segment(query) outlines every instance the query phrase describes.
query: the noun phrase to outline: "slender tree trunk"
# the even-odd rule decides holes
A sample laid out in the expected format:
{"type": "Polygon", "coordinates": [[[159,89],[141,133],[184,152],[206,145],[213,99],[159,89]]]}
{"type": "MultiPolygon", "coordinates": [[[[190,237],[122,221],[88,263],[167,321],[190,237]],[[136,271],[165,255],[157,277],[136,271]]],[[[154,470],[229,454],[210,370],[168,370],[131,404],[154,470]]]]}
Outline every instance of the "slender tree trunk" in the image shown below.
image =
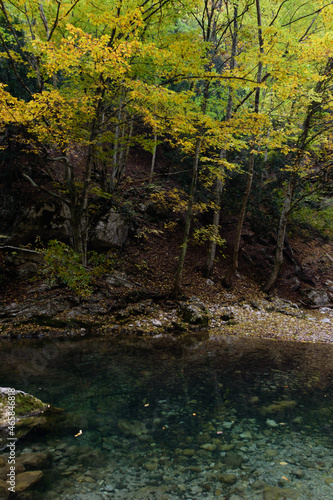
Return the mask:
{"type": "Polygon", "coordinates": [[[296,185],[296,174],[293,174],[288,184],[283,207],[280,218],[277,239],[276,251],[275,256],[273,269],[264,287],[264,291],[269,292],[276,280],[279,272],[283,262],[283,256],[284,244],[286,233],[287,224],[292,202],[293,195],[296,185]]]}
{"type": "Polygon", "coordinates": [[[133,134],[133,130],[134,120],[135,119],[131,118],[129,120],[129,125],[127,141],[126,149],[125,154],[124,163],[125,161],[125,166],[127,166],[128,159],[130,151],[131,141],[133,134]]]}
{"type": "Polygon", "coordinates": [[[243,226],[246,212],[247,205],[252,186],[254,170],[254,160],[255,158],[254,153],[250,153],[249,160],[248,174],[246,188],[243,199],[238,221],[235,241],[234,248],[232,266],[232,273],[234,274],[238,268],[238,261],[241,236],[243,226]]]}
{"type": "Polygon", "coordinates": [[[149,180],[149,183],[153,182],[152,181],[155,167],[156,159],[157,143],[157,139],[158,137],[156,133],[154,135],[154,144],[152,160],[151,165],[149,180]]]}
{"type": "Polygon", "coordinates": [[[195,155],[194,159],[193,168],[192,178],[189,197],[186,216],[185,227],[181,248],[180,254],[178,260],[176,273],[175,277],[174,286],[172,294],[177,298],[181,295],[181,284],[184,265],[185,259],[188,243],[193,210],[193,206],[197,180],[199,164],[199,159],[202,139],[199,137],[196,142],[195,155]]]}
{"type": "MultiPolygon", "coordinates": [[[[204,270],[204,272],[207,277],[211,275],[213,269],[216,253],[217,246],[216,242],[219,231],[221,207],[221,202],[223,187],[223,181],[220,177],[216,179],[214,202],[216,207],[213,216],[213,224],[212,239],[210,242],[208,254],[204,270]]],[[[235,59],[237,51],[238,35],[238,21],[237,23],[238,8],[237,3],[234,7],[234,30],[232,34],[232,44],[230,64],[230,70],[234,69],[235,65],[235,59]]],[[[229,87],[229,92],[225,120],[226,121],[230,120],[232,115],[233,95],[233,91],[231,87],[229,87]]],[[[220,152],[220,159],[226,158],[226,151],[222,149],[220,152]]]]}
{"type": "Polygon", "coordinates": [[[114,138],[113,151],[113,159],[112,172],[110,178],[110,191],[112,191],[114,187],[116,179],[120,178],[119,177],[119,171],[120,167],[119,162],[119,149],[121,146],[120,142],[121,132],[120,128],[121,126],[122,115],[123,95],[120,95],[119,100],[117,118],[117,122],[115,126],[114,138]]]}
{"type": "MultiPolygon", "coordinates": [[[[232,264],[231,268],[224,279],[224,284],[227,286],[231,286],[232,280],[238,268],[239,249],[240,247],[241,235],[245,217],[249,196],[251,191],[254,171],[254,164],[255,156],[253,152],[251,152],[249,158],[248,174],[246,188],[243,199],[239,217],[237,227],[233,253],[232,264]]],[[[263,44],[262,30],[261,13],[260,0],[256,0],[257,22],[258,41],[259,45],[260,56],[264,53],[263,44]]],[[[260,95],[260,87],[258,86],[255,93],[254,113],[259,113],[260,95]]],[[[262,79],[262,73],[263,63],[260,57],[258,66],[257,79],[257,83],[261,85],[262,79]]]]}
{"type": "Polygon", "coordinates": [[[77,216],[79,219],[78,223],[81,229],[82,263],[83,265],[87,265],[87,246],[88,242],[89,220],[88,206],[93,162],[95,151],[95,141],[98,134],[98,129],[103,116],[102,111],[102,97],[97,104],[94,117],[91,125],[89,143],[85,167],[83,186],[80,201],[77,208],[77,216]]]}
{"type": "Polygon", "coordinates": [[[119,151],[118,160],[118,169],[117,180],[119,181],[122,177],[124,173],[125,169],[125,156],[126,150],[125,146],[126,130],[126,110],[123,110],[121,117],[121,118],[123,122],[122,126],[119,151]]]}
{"type": "Polygon", "coordinates": [[[216,243],[219,232],[220,217],[221,207],[221,202],[223,186],[223,179],[216,179],[215,196],[215,202],[216,208],[213,215],[213,223],[212,240],[210,241],[209,250],[207,258],[206,265],[204,271],[206,276],[209,277],[211,274],[213,269],[216,253],[217,243],[216,243]]]}

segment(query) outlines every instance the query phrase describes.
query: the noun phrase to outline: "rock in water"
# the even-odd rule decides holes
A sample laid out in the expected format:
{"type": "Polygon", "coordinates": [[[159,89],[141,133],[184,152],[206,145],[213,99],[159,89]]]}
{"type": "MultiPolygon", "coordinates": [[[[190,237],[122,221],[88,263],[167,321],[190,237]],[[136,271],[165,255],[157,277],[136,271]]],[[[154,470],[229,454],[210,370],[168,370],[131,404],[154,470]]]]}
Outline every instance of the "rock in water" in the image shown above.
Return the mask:
{"type": "Polygon", "coordinates": [[[18,457],[17,462],[21,464],[25,467],[38,469],[45,468],[49,466],[52,460],[51,454],[47,451],[42,451],[40,452],[33,452],[23,453],[18,457]]]}
{"type": "Polygon", "coordinates": [[[296,407],[297,403],[296,401],[292,400],[285,400],[281,401],[276,401],[270,405],[268,406],[264,406],[260,408],[260,412],[264,415],[281,413],[292,409],[296,407]]]}
{"type": "Polygon", "coordinates": [[[24,392],[10,388],[6,388],[0,387],[0,450],[4,448],[8,445],[8,439],[9,423],[13,422],[15,425],[15,438],[19,438],[26,434],[28,431],[38,423],[38,416],[42,414],[49,406],[33,396],[24,392]],[[32,416],[36,416],[36,418],[31,418],[32,416]]]}
{"type": "Polygon", "coordinates": [[[36,483],[43,477],[43,473],[40,469],[36,471],[29,471],[21,473],[16,476],[16,480],[15,491],[19,493],[26,490],[36,483]]]}
{"type": "Polygon", "coordinates": [[[128,421],[124,419],[122,419],[118,421],[118,427],[124,434],[138,437],[139,436],[148,433],[148,431],[144,423],[135,420],[131,421],[128,421]]]}

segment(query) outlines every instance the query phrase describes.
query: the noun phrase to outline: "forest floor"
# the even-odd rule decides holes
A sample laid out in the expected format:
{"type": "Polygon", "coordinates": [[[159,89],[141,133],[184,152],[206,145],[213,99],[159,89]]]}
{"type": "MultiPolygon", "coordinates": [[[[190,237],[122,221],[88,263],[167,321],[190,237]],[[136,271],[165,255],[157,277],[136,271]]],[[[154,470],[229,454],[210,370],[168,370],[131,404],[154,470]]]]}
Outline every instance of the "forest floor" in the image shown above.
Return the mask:
{"type": "MultiPolygon", "coordinates": [[[[316,286],[297,280],[296,290],[293,264],[286,259],[275,287],[270,295],[264,294],[261,287],[269,270],[269,257],[274,248],[268,248],[251,241],[243,246],[240,257],[240,266],[231,288],[225,288],[221,280],[229,268],[231,256],[226,251],[230,245],[225,246],[225,256],[219,255],[212,275],[208,280],[201,271],[206,259],[206,247],[189,245],[183,277],[183,301],[195,297],[207,306],[211,317],[208,332],[210,336],[226,335],[309,342],[333,342],[333,313],[332,302],[325,307],[316,307],[306,304],[304,297],[306,290],[326,289],[332,277],[332,265],[333,245],[319,240],[307,241],[299,239],[290,241],[295,256],[316,286]],[[222,320],[226,311],[231,312],[232,321],[222,320]]],[[[91,299],[81,301],[81,312],[76,317],[73,330],[79,335],[83,324],[98,325],[93,331],[103,335],[124,333],[150,337],[162,333],[172,333],[172,325],[179,320],[179,301],[175,301],[170,294],[176,268],[180,233],[161,234],[151,234],[140,243],[135,242],[117,253],[119,259],[118,266],[132,287],[123,286],[109,287],[102,276],[98,281],[91,299]],[[133,303],[144,302],[150,298],[153,302],[140,312],[134,309],[134,313],[119,321],[119,310],[133,307],[133,303]],[[96,299],[102,314],[96,309],[96,299]],[[133,301],[133,291],[136,297],[133,301]]],[[[22,308],[38,307],[42,310],[45,304],[52,304],[73,294],[62,286],[45,288],[45,277],[38,277],[32,280],[11,282],[2,288],[0,299],[4,307],[21,303],[22,308]]],[[[25,321],[23,313],[22,321],[1,320],[2,336],[14,331],[25,337],[61,335],[62,329],[68,334],[68,328],[51,326],[25,321]]],[[[52,318],[73,325],[73,309],[54,314],[52,318]]],[[[227,242],[232,242],[232,232],[227,242]]]]}
{"type": "MultiPolygon", "coordinates": [[[[223,278],[230,269],[237,216],[222,213],[221,234],[225,241],[225,245],[218,250],[212,275],[207,279],[202,272],[207,258],[207,244],[199,245],[190,240],[185,263],[182,282],[183,300],[196,297],[206,304],[211,314],[210,334],[246,335],[295,340],[332,342],[333,336],[333,243],[303,230],[289,236],[289,248],[277,281],[269,296],[261,291],[272,267],[275,246],[274,229],[263,238],[258,237],[254,228],[246,221],[243,229],[238,271],[230,288],[223,287],[223,278]],[[325,291],[331,301],[323,307],[311,305],[307,299],[308,290],[325,291]],[[279,298],[296,304],[301,312],[293,314],[281,312],[278,308],[273,309],[268,305],[279,298]],[[234,322],[221,321],[222,308],[233,307],[234,322]],[[302,266],[303,278],[295,275],[295,260],[302,266]]],[[[183,213],[172,217],[172,212],[159,214],[153,206],[153,212],[144,211],[137,216],[135,231],[126,247],[115,252],[116,270],[122,272],[133,287],[120,286],[113,288],[106,284],[102,276],[98,281],[95,291],[102,291],[107,302],[106,311],[111,312],[107,317],[95,317],[96,321],[110,324],[116,321],[112,314],[115,304],[122,303],[125,307],[128,296],[132,296],[133,289],[146,298],[150,296],[155,302],[157,297],[163,297],[158,303],[160,308],[165,311],[180,306],[169,296],[172,290],[183,230],[183,213]],[[171,219],[176,222],[173,229],[165,229],[163,224],[171,219]]],[[[31,280],[12,280],[2,285],[0,292],[0,309],[11,304],[23,304],[35,297],[37,302],[72,293],[64,288],[47,290],[41,286],[46,278],[37,276],[31,280]]],[[[127,198],[134,207],[149,203],[149,190],[146,186],[149,173],[149,158],[140,153],[132,155],[128,173],[127,198]]],[[[130,328],[132,317],[122,328],[135,330],[141,317],[137,317],[130,328]]],[[[166,173],[169,167],[162,162],[158,165],[157,175],[166,173]]],[[[159,310],[153,319],[164,322],[164,313],[159,310]]],[[[162,181],[164,187],[176,187],[173,180],[162,181]]],[[[6,321],[1,320],[3,332],[8,330],[6,321]]],[[[89,313],[89,320],[95,320],[89,313]]],[[[89,310],[89,299],[86,306],[89,310]]]]}

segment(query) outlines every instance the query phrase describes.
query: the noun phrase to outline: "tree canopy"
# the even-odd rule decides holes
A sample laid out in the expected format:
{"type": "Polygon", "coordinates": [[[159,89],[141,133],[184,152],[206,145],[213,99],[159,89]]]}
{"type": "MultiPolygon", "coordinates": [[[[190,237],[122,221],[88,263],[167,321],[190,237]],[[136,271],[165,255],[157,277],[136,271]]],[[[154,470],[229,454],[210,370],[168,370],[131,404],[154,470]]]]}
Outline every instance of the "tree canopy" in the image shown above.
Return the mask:
{"type": "MultiPolygon", "coordinates": [[[[32,173],[24,173],[30,182],[62,201],[70,209],[73,248],[82,254],[85,263],[89,228],[89,205],[95,177],[104,196],[112,193],[125,173],[129,149],[136,143],[155,154],[157,141],[170,144],[193,161],[192,181],[187,208],[188,220],[183,242],[176,288],[180,292],[181,274],[192,217],[198,177],[208,193],[215,217],[205,233],[210,242],[218,242],[221,195],[227,179],[237,175],[247,179],[239,223],[239,238],[249,199],[253,177],[259,164],[264,164],[266,183],[273,185],[272,178],[280,178],[290,199],[290,208],[298,186],[304,185],[304,179],[314,175],[314,164],[318,174],[329,165],[332,152],[332,70],[333,4],[320,0],[306,2],[299,0],[186,0],[138,1],[106,0],[86,1],[22,0],[0,0],[0,37],[2,73],[0,80],[0,128],[5,133],[9,126],[16,127],[17,136],[25,148],[36,155],[52,182],[47,185],[37,184],[32,173]],[[277,156],[284,159],[278,172],[271,166],[277,156]]],[[[235,245],[234,272],[237,267],[238,240],[235,245]]],[[[212,267],[215,253],[213,249],[208,270],[212,267]]]]}

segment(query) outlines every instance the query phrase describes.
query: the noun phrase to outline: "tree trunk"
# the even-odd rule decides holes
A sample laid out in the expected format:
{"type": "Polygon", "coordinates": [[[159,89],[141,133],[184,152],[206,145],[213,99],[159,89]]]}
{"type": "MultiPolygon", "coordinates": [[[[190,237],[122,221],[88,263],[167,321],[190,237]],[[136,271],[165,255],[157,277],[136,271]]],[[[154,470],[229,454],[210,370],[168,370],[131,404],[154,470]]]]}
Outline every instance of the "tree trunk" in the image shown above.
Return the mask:
{"type": "Polygon", "coordinates": [[[157,143],[157,139],[158,137],[156,133],[154,135],[154,145],[152,159],[150,173],[149,179],[149,183],[153,182],[152,181],[155,167],[156,159],[157,143]]]}
{"type": "Polygon", "coordinates": [[[289,215],[291,207],[292,199],[294,191],[296,184],[296,176],[294,173],[289,182],[286,193],[283,207],[282,212],[280,218],[277,239],[276,251],[275,256],[273,269],[264,287],[264,291],[269,292],[276,280],[281,267],[283,262],[283,256],[284,244],[286,233],[286,229],[289,215]]]}
{"type": "Polygon", "coordinates": [[[215,193],[215,204],[217,208],[214,212],[213,217],[213,223],[212,240],[210,241],[209,250],[206,263],[204,270],[205,277],[209,277],[211,274],[213,269],[216,253],[217,243],[216,243],[219,232],[220,217],[221,207],[221,202],[223,187],[223,180],[218,178],[216,182],[215,193]]]}
{"type": "Polygon", "coordinates": [[[201,146],[202,137],[198,137],[196,142],[195,155],[193,166],[192,178],[189,197],[186,216],[185,227],[181,248],[180,254],[178,260],[173,290],[172,294],[177,298],[181,295],[181,284],[184,265],[185,259],[188,243],[193,210],[193,206],[196,187],[199,164],[199,158],[201,146]]]}
{"type": "Polygon", "coordinates": [[[251,153],[249,159],[249,165],[248,176],[245,194],[244,195],[238,221],[235,241],[231,267],[229,271],[223,279],[224,286],[229,287],[232,285],[232,281],[238,268],[238,261],[241,236],[247,205],[252,185],[254,170],[254,155],[255,154],[251,153]]]}
{"type": "MultiPolygon", "coordinates": [[[[216,241],[219,231],[221,207],[221,202],[223,187],[223,180],[217,177],[216,181],[214,202],[215,202],[216,209],[213,215],[213,230],[212,239],[209,246],[209,250],[204,270],[204,273],[208,278],[211,274],[213,269],[216,253],[217,246],[216,241]]],[[[238,35],[238,21],[237,23],[238,8],[237,3],[234,7],[234,18],[233,22],[234,26],[234,30],[232,34],[232,45],[230,63],[230,70],[234,69],[235,65],[235,59],[237,51],[238,35]]],[[[232,115],[233,97],[233,91],[231,87],[229,87],[229,91],[226,112],[225,121],[230,120],[232,115]]],[[[226,158],[226,151],[222,149],[220,152],[220,159],[226,158]]]]}
{"type": "MultiPolygon", "coordinates": [[[[239,249],[240,247],[241,235],[247,207],[249,196],[251,191],[254,171],[254,163],[255,157],[254,152],[251,152],[249,158],[249,162],[247,182],[245,193],[243,199],[240,213],[238,221],[231,268],[223,280],[226,286],[231,286],[233,278],[238,268],[239,249]]],[[[258,41],[259,45],[260,57],[258,65],[257,79],[257,83],[261,85],[262,79],[262,72],[263,64],[260,56],[264,53],[263,44],[261,14],[260,0],[256,0],[257,22],[258,41]]],[[[254,113],[259,113],[260,95],[260,87],[258,86],[255,93],[254,113]]]]}
{"type": "MultiPolygon", "coordinates": [[[[204,272],[207,277],[211,275],[213,269],[216,253],[216,239],[219,232],[221,209],[221,202],[223,187],[223,179],[216,179],[215,194],[215,200],[216,209],[213,216],[213,238],[210,244],[206,264],[204,270],[204,272]]],[[[232,71],[235,67],[236,61],[235,59],[237,51],[238,35],[238,23],[237,19],[238,13],[238,6],[237,3],[234,7],[234,21],[233,19],[234,30],[232,34],[232,41],[230,62],[229,66],[232,71]]],[[[229,87],[229,92],[226,112],[225,117],[225,121],[231,120],[233,99],[233,91],[231,87],[229,87]]],[[[220,158],[226,158],[227,152],[223,149],[220,150],[220,158]]]]}
{"type": "MultiPolygon", "coordinates": [[[[280,218],[277,240],[277,243],[273,269],[267,281],[264,286],[264,291],[268,292],[272,287],[276,280],[283,261],[283,250],[287,224],[289,214],[293,207],[291,206],[292,198],[297,182],[298,174],[306,149],[311,141],[311,137],[309,141],[310,132],[317,112],[321,112],[323,103],[326,98],[330,99],[330,94],[326,95],[327,86],[331,84],[333,64],[333,58],[329,58],[322,75],[324,77],[316,83],[315,94],[321,94],[321,100],[315,99],[309,104],[306,115],[303,122],[302,131],[298,139],[296,146],[297,151],[296,158],[294,162],[294,170],[288,186],[283,208],[280,218]]],[[[318,132],[316,132],[314,137],[318,137],[318,132]]]]}

